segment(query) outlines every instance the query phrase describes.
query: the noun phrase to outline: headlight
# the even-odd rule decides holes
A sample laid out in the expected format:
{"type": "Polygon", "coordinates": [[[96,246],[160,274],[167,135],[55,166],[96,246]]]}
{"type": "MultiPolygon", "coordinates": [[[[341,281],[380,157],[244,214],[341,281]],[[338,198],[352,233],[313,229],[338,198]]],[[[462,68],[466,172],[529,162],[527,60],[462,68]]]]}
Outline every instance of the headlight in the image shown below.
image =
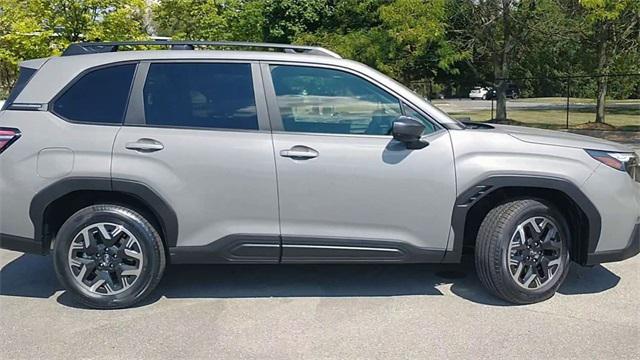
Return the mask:
{"type": "Polygon", "coordinates": [[[636,180],[640,180],[640,170],[638,170],[639,165],[638,156],[634,153],[610,152],[595,150],[585,150],[589,155],[600,162],[614,169],[627,172],[636,180]]]}

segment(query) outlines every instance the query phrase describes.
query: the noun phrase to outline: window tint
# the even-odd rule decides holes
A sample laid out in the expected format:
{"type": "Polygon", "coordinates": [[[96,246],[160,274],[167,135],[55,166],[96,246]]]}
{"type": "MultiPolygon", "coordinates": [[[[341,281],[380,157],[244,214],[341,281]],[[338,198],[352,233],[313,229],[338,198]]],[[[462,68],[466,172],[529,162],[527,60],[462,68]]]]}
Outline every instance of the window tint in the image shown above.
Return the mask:
{"type": "Polygon", "coordinates": [[[186,63],[159,63],[151,64],[144,89],[144,111],[147,125],[161,126],[216,128],[258,130],[258,124],[250,64],[186,63]]]}
{"type": "Polygon", "coordinates": [[[54,104],[54,111],[61,116],[73,121],[96,123],[110,123],[115,124],[122,123],[125,112],[133,75],[136,64],[125,64],[91,71],[74,83],[54,104]]]}
{"type": "Polygon", "coordinates": [[[341,71],[323,68],[292,66],[271,66],[271,73],[285,131],[300,132],[349,134],[387,135],[391,132],[392,123],[401,113],[400,103],[396,98],[369,82],[357,76],[341,71]]]}
{"type": "Polygon", "coordinates": [[[37,70],[31,68],[21,67],[20,70],[19,76],[17,80],[3,106],[1,110],[4,110],[13,103],[22,90],[24,89],[28,82],[37,70]]]}

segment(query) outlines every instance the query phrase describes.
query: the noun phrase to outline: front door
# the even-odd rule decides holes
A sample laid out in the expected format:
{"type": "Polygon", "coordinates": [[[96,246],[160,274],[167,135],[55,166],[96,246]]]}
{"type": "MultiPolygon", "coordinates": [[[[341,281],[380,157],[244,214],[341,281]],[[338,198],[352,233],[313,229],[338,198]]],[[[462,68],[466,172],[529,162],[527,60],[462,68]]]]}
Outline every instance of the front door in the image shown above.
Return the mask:
{"type": "Polygon", "coordinates": [[[425,135],[430,144],[423,149],[410,150],[403,144],[392,139],[390,132],[393,120],[403,114],[421,116],[389,92],[356,74],[336,68],[276,64],[261,67],[265,78],[274,131],[273,138],[278,178],[281,230],[283,242],[282,262],[308,262],[373,261],[410,262],[439,261],[446,249],[455,197],[455,179],[452,149],[449,132],[421,117],[426,126],[425,135]]]}

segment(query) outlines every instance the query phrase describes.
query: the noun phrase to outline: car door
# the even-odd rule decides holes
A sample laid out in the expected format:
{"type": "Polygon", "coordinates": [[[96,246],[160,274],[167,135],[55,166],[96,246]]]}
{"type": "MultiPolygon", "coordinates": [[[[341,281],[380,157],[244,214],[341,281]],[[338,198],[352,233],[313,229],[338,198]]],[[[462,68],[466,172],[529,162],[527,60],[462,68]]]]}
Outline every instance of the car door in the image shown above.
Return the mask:
{"type": "Polygon", "coordinates": [[[271,137],[260,76],[252,76],[260,71],[257,63],[222,61],[184,61],[180,62],[161,61],[142,62],[136,75],[125,125],[117,135],[113,152],[112,175],[115,184],[121,179],[143,183],[157,193],[176,212],[178,223],[178,237],[174,242],[168,239],[173,261],[200,262],[278,262],[280,253],[277,188],[271,137]]]}
{"type": "Polygon", "coordinates": [[[451,142],[448,132],[434,123],[386,89],[357,73],[344,69],[326,66],[275,63],[261,64],[273,129],[273,137],[278,179],[281,230],[283,243],[282,262],[392,261],[397,262],[439,261],[447,246],[455,195],[455,177],[451,142]],[[424,138],[429,141],[428,147],[411,151],[403,144],[392,139],[390,132],[393,120],[403,114],[416,117],[426,125],[424,138]]]}

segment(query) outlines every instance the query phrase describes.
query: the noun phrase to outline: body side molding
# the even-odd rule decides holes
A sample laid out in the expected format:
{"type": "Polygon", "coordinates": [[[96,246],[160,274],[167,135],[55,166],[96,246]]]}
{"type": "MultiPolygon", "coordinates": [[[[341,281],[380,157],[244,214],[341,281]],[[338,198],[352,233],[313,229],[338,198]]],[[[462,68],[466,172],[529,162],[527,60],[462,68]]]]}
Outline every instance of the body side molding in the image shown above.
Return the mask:
{"type": "Polygon", "coordinates": [[[388,239],[377,239],[359,238],[351,239],[328,237],[282,236],[282,263],[407,263],[430,263],[439,262],[444,254],[444,250],[419,248],[403,241],[388,239]]]}
{"type": "Polygon", "coordinates": [[[200,246],[181,246],[170,248],[169,253],[172,264],[213,264],[232,263],[255,264],[276,264],[280,262],[281,251],[280,246],[280,236],[268,234],[232,234],[216,240],[206,245],[200,246]]]}

